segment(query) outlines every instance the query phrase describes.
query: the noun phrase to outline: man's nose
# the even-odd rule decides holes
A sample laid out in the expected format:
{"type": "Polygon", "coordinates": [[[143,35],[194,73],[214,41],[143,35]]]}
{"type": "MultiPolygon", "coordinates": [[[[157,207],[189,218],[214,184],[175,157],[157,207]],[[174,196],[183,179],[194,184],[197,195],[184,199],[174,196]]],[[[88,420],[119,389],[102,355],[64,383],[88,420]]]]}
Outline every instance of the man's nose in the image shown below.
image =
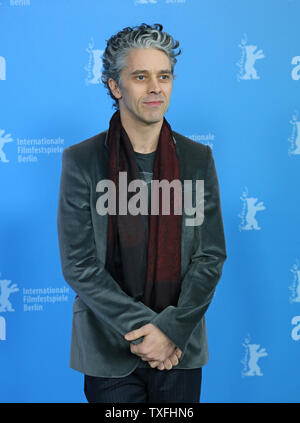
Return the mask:
{"type": "Polygon", "coordinates": [[[148,91],[151,92],[160,93],[161,89],[161,88],[158,81],[155,77],[151,78],[150,78],[148,86],[148,91]]]}

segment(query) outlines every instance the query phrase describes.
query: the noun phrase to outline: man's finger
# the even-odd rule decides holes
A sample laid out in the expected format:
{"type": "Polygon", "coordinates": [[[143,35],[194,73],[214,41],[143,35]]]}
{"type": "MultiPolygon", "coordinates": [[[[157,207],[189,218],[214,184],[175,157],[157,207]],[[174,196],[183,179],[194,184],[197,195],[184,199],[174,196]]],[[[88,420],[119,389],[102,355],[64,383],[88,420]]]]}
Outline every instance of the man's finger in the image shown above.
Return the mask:
{"type": "Polygon", "coordinates": [[[157,361],[149,361],[149,363],[148,361],[149,365],[153,368],[157,367],[161,362],[157,361]]]}
{"type": "Polygon", "coordinates": [[[145,326],[142,326],[141,328],[133,330],[134,331],[129,332],[124,336],[126,340],[131,341],[139,338],[147,334],[147,329],[145,329],[145,326]]]}
{"type": "Polygon", "coordinates": [[[175,366],[179,363],[179,362],[178,358],[175,352],[174,354],[172,354],[169,358],[169,359],[174,367],[175,366]]]}
{"type": "Polygon", "coordinates": [[[170,359],[169,358],[165,360],[164,363],[163,363],[166,370],[171,370],[173,366],[173,365],[170,359]]]}
{"type": "Polygon", "coordinates": [[[177,347],[176,346],[175,352],[178,358],[180,358],[182,354],[182,351],[177,347]]]}
{"type": "Polygon", "coordinates": [[[161,370],[165,370],[165,367],[163,362],[159,362],[161,363],[157,366],[157,369],[161,370]]]}

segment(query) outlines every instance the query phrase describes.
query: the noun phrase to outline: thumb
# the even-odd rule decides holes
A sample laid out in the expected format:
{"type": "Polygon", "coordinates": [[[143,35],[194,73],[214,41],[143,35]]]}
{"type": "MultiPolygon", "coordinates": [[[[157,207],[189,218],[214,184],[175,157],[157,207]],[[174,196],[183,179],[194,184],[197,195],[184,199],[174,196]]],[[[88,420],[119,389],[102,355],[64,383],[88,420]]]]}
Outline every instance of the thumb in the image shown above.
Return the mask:
{"type": "Polygon", "coordinates": [[[126,340],[130,341],[135,340],[147,334],[148,333],[146,328],[144,327],[146,326],[142,326],[141,328],[133,330],[134,331],[129,332],[124,336],[126,340]]]}

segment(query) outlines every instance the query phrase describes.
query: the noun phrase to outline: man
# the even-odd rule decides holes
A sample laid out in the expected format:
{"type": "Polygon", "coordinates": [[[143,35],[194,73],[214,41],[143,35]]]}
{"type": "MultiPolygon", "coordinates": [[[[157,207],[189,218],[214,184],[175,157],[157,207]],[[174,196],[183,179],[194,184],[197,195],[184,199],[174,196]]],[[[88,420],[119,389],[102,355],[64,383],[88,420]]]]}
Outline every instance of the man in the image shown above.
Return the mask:
{"type": "Polygon", "coordinates": [[[211,148],[195,142],[172,130],[164,117],[169,105],[174,79],[175,51],[179,44],[157,24],[153,26],[143,24],[133,28],[126,28],[109,39],[103,57],[103,70],[102,79],[115,103],[116,111],[110,119],[109,129],[91,138],[66,148],[63,153],[62,169],[58,211],[58,229],[60,253],[64,278],[77,294],[74,303],[70,367],[84,374],[84,389],[88,402],[199,402],[203,366],[208,362],[205,315],[221,275],[226,255],[218,182],[211,148]],[[151,188],[147,190],[148,202],[148,213],[127,213],[134,200],[129,185],[142,179],[141,192],[146,193],[143,187],[151,187],[151,181],[181,182],[182,190],[186,190],[185,181],[191,181],[193,197],[198,194],[197,183],[204,180],[204,221],[200,224],[187,224],[188,209],[183,208],[181,214],[174,213],[175,207],[183,199],[172,190],[169,198],[171,207],[170,213],[151,213],[156,199],[151,188]],[[104,193],[102,184],[108,180],[112,189],[104,193]],[[120,175],[128,178],[128,190],[122,185],[120,175]],[[105,194],[107,200],[109,213],[103,213],[105,194]],[[129,207],[124,213],[124,204],[129,207]]]}

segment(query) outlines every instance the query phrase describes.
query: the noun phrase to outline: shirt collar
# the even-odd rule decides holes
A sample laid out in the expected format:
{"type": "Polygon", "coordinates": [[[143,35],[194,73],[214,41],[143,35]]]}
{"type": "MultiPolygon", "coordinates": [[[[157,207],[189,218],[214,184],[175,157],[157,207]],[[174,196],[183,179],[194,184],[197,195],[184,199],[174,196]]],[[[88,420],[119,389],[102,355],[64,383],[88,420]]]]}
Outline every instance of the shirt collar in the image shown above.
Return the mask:
{"type": "MultiPolygon", "coordinates": [[[[108,148],[108,130],[106,131],[105,144],[106,148],[108,148]]],[[[176,140],[173,134],[172,135],[172,139],[173,137],[174,144],[176,144],[176,140]]]]}

